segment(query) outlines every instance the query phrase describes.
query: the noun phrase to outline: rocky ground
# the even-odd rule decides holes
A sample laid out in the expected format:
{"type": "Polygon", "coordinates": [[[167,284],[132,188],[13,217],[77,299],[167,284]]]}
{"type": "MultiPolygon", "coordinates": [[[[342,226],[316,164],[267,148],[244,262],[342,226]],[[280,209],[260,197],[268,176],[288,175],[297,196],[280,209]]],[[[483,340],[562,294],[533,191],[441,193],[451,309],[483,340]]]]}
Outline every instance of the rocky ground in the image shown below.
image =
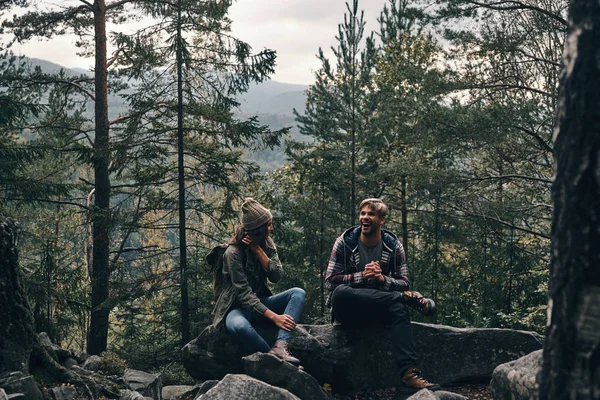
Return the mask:
{"type": "MultiPolygon", "coordinates": [[[[480,384],[468,384],[457,386],[448,386],[442,387],[442,390],[459,394],[473,400],[493,400],[490,391],[489,384],[482,383],[480,384]]],[[[382,389],[343,394],[338,394],[334,395],[334,398],[340,400],[393,400],[396,394],[394,388],[390,388],[386,389],[382,389]]]]}

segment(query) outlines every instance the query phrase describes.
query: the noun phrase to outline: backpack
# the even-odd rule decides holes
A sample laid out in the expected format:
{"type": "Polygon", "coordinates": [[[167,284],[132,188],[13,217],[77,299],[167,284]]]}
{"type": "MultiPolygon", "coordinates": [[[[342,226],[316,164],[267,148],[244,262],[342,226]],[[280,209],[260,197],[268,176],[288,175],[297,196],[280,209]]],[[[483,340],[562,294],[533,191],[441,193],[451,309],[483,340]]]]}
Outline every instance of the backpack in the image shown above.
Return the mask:
{"type": "Polygon", "coordinates": [[[225,252],[229,245],[227,244],[222,244],[213,248],[206,257],[207,264],[211,267],[213,278],[213,288],[214,300],[216,301],[220,295],[222,291],[223,285],[223,256],[225,252]]]}

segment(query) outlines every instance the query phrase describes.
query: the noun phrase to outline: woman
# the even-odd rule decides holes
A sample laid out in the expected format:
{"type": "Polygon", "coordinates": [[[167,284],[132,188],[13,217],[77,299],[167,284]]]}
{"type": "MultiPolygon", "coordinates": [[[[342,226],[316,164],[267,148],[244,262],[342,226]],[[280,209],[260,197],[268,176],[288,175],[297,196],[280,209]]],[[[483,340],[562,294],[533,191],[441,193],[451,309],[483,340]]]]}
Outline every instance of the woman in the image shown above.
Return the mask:
{"type": "Polygon", "coordinates": [[[291,333],[300,317],[304,301],[305,293],[303,289],[293,288],[273,296],[267,285],[267,279],[275,284],[283,277],[283,269],[274,243],[270,236],[273,229],[271,212],[252,198],[246,198],[242,206],[242,223],[231,240],[223,256],[223,285],[216,303],[213,324],[216,328],[224,319],[227,330],[236,335],[249,350],[272,354],[288,362],[299,366],[299,360],[291,355],[288,348],[291,333]],[[272,349],[256,331],[252,325],[262,321],[270,321],[279,327],[277,339],[272,349]]]}

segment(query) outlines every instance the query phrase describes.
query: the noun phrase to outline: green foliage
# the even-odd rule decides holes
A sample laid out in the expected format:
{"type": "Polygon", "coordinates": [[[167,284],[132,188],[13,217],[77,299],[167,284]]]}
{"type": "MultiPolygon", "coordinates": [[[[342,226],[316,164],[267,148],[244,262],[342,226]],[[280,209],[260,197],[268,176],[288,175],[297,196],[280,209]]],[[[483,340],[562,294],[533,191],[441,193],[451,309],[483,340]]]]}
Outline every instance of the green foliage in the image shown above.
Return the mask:
{"type": "Polygon", "coordinates": [[[172,362],[161,368],[159,371],[161,375],[163,386],[174,385],[187,385],[192,386],[196,384],[196,381],[190,376],[181,363],[172,362]]]}
{"type": "Polygon", "coordinates": [[[111,351],[107,351],[100,354],[100,370],[107,375],[122,376],[128,367],[127,362],[121,358],[115,353],[111,351]]]}

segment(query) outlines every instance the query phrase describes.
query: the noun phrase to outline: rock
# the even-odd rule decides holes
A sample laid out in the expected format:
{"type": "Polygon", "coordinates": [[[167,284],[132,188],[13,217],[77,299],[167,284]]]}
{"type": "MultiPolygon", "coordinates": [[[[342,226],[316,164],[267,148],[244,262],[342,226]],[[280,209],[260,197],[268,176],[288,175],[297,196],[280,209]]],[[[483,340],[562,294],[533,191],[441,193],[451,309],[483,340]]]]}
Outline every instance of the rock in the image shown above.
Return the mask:
{"type": "Polygon", "coordinates": [[[97,355],[92,355],[84,362],[83,367],[85,369],[89,371],[96,372],[100,370],[101,357],[97,355]]]}
{"type": "Polygon", "coordinates": [[[8,400],[27,400],[25,394],[21,393],[14,393],[16,394],[12,394],[8,395],[8,400]]]}
{"type": "Polygon", "coordinates": [[[185,385],[173,385],[169,386],[164,386],[162,389],[162,400],[175,400],[181,397],[185,394],[192,391],[194,388],[193,386],[185,385]]]}
{"type": "Polygon", "coordinates": [[[3,388],[0,388],[0,400],[8,400],[8,398],[6,394],[6,393],[3,388]]]}
{"type": "Polygon", "coordinates": [[[54,345],[46,332],[42,332],[38,334],[38,340],[41,346],[52,348],[54,347],[54,345]]]}
{"type": "MultiPolygon", "coordinates": [[[[400,373],[393,360],[389,330],[382,327],[352,328],[329,325],[298,325],[289,344],[293,354],[300,359],[306,371],[322,384],[329,383],[334,391],[357,391],[366,388],[394,387],[398,384],[400,373]]],[[[441,384],[477,379],[490,379],[495,367],[541,348],[543,337],[533,332],[502,329],[455,328],[441,325],[413,323],[413,330],[422,370],[427,380],[441,384]]],[[[226,373],[242,373],[242,357],[248,355],[236,339],[223,330],[217,330],[210,333],[205,332],[183,348],[183,360],[185,368],[192,377],[201,380],[222,378],[226,373]]],[[[269,326],[258,326],[257,330],[269,342],[275,340],[276,328],[269,326]]]]}
{"type": "Polygon", "coordinates": [[[219,381],[217,380],[208,380],[204,382],[199,386],[196,396],[194,398],[198,398],[203,394],[207,392],[219,383],[219,381]]]}
{"type": "Polygon", "coordinates": [[[76,360],[78,364],[82,364],[91,356],[87,354],[87,353],[73,349],[69,349],[70,357],[76,360]]]}
{"type": "Polygon", "coordinates": [[[412,394],[397,393],[394,397],[394,400],[469,400],[468,398],[458,394],[446,391],[437,391],[433,392],[426,389],[424,389],[412,394]]]}
{"type": "Polygon", "coordinates": [[[124,376],[124,379],[131,389],[140,393],[145,396],[151,397],[156,400],[162,400],[162,379],[160,374],[153,374],[141,371],[130,369],[126,369],[124,376]]]}
{"type": "Polygon", "coordinates": [[[9,394],[8,397],[11,398],[10,394],[23,393],[28,400],[42,400],[43,396],[35,382],[31,376],[23,374],[23,373],[19,371],[17,372],[7,373],[0,375],[0,386],[9,394]]]}
{"type": "Polygon", "coordinates": [[[542,350],[538,350],[516,360],[499,365],[494,371],[490,386],[492,395],[495,400],[501,400],[505,399],[509,400],[534,399],[538,398],[539,385],[536,378],[542,367],[542,350]]]}
{"type": "Polygon", "coordinates": [[[55,360],[62,364],[67,359],[71,358],[71,354],[70,351],[61,348],[53,343],[46,332],[42,332],[38,334],[38,342],[48,351],[51,356],[54,355],[55,360]]]}
{"type": "Polygon", "coordinates": [[[78,375],[85,376],[89,376],[94,375],[94,372],[86,369],[78,365],[75,365],[70,368],[70,369],[78,375]]]}
{"type": "Polygon", "coordinates": [[[307,373],[288,363],[270,354],[255,353],[242,359],[246,373],[252,377],[267,383],[287,390],[302,399],[321,400],[329,400],[333,398],[322,389],[320,385],[316,379],[307,373]]]}
{"type": "Polygon", "coordinates": [[[301,400],[288,391],[284,389],[273,386],[248,376],[240,374],[228,374],[221,381],[207,392],[196,399],[205,400],[229,400],[233,399],[240,400],[301,400]]]}
{"type": "Polygon", "coordinates": [[[76,399],[77,393],[77,391],[75,387],[71,386],[61,386],[50,389],[50,391],[52,395],[55,400],[72,400],[76,399]]]}
{"type": "MultiPolygon", "coordinates": [[[[425,389],[423,389],[408,397],[404,397],[408,400],[439,400],[435,393],[429,390],[425,389]]],[[[394,400],[399,400],[403,398],[401,393],[400,395],[400,393],[396,396],[395,396],[394,400]]]]}
{"type": "Polygon", "coordinates": [[[467,397],[454,393],[446,391],[436,391],[434,393],[438,399],[443,400],[469,400],[467,397]]]}
{"type": "Polygon", "coordinates": [[[143,395],[135,391],[127,390],[121,390],[119,400],[141,400],[145,397],[143,395]]]}
{"type": "Polygon", "coordinates": [[[69,369],[74,366],[78,366],[78,362],[74,359],[69,357],[61,363],[62,366],[68,369],[69,369]]]}

